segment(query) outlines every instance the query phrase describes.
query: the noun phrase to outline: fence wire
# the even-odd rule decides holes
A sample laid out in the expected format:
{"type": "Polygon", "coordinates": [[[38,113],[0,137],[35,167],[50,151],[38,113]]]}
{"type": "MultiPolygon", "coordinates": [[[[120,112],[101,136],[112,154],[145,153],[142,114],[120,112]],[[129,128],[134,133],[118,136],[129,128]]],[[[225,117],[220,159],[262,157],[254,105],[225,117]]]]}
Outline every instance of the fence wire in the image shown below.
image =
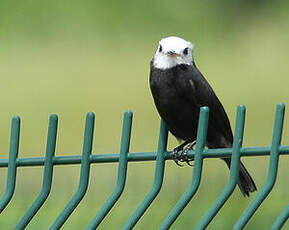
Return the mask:
{"type": "MultiPolygon", "coordinates": [[[[6,190],[0,200],[0,215],[4,210],[14,195],[18,167],[33,166],[44,166],[42,189],[27,211],[16,225],[15,230],[24,229],[43,205],[50,193],[53,175],[53,166],[60,165],[81,164],[80,179],[77,191],[52,224],[50,230],[60,229],[80,203],[87,191],[91,164],[100,163],[118,162],[118,173],[116,185],[110,196],[96,214],[87,227],[88,230],[96,229],[101,223],[120,197],[125,186],[128,162],[139,161],[155,161],[155,174],[153,186],[122,228],[124,230],[132,229],[138,222],[157,196],[162,187],[166,160],[172,160],[172,153],[167,150],[167,143],[168,133],[165,123],[161,120],[157,152],[143,152],[129,153],[133,113],[128,111],[124,113],[120,153],[102,154],[92,154],[92,149],[95,117],[94,113],[87,113],[85,127],[82,155],[66,156],[55,156],[55,151],[58,122],[58,118],[55,114],[50,116],[45,157],[18,158],[18,154],[20,130],[20,118],[16,116],[12,118],[9,155],[9,159],[0,159],[0,167],[8,167],[6,190]]],[[[289,155],[289,146],[282,146],[281,142],[285,108],[283,103],[277,105],[271,146],[265,147],[242,147],[246,109],[244,105],[238,106],[237,111],[234,141],[232,149],[205,149],[209,112],[209,107],[201,107],[198,129],[196,149],[188,152],[188,156],[194,158],[194,168],[191,182],[188,188],[160,225],[159,230],[169,229],[197,192],[200,185],[204,158],[211,158],[232,157],[230,175],[227,184],[208,211],[199,222],[196,229],[201,230],[206,228],[221,209],[236,187],[239,170],[240,156],[263,156],[270,155],[270,159],[267,180],[248,207],[239,218],[233,228],[235,230],[242,230],[274,187],[277,176],[279,155],[289,155]]],[[[275,221],[272,227],[273,230],[281,229],[289,217],[289,203],[275,221]]]]}

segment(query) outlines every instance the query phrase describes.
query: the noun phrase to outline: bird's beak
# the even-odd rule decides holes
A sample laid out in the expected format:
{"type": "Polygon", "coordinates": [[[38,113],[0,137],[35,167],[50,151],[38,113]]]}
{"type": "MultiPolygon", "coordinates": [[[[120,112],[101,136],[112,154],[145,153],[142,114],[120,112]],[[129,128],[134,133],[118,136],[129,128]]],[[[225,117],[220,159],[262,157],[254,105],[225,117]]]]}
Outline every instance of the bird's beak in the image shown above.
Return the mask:
{"type": "Polygon", "coordinates": [[[176,57],[176,58],[181,56],[181,55],[172,50],[171,50],[166,53],[167,55],[172,57],[176,57]]]}

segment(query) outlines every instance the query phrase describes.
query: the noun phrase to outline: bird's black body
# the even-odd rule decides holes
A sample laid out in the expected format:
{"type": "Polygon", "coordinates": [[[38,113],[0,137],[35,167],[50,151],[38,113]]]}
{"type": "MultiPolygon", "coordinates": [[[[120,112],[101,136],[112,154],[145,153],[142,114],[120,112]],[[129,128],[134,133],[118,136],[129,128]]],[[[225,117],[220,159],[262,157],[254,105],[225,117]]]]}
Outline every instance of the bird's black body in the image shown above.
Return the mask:
{"type": "MultiPolygon", "coordinates": [[[[210,109],[206,146],[209,148],[228,148],[232,147],[233,140],[233,136],[229,120],[225,111],[222,105],[207,81],[200,72],[194,62],[193,65],[180,64],[168,69],[161,69],[155,68],[152,60],[151,64],[150,81],[150,85],[155,104],[160,115],[166,123],[169,130],[176,138],[189,142],[196,140],[200,107],[204,106],[208,106],[210,109]]],[[[241,165],[238,184],[243,194],[249,196],[249,192],[255,191],[256,187],[252,179],[242,163],[241,165]]],[[[231,159],[226,157],[225,161],[229,167],[231,159]]]]}
{"type": "Polygon", "coordinates": [[[172,134],[179,139],[188,141],[192,141],[196,139],[197,129],[200,107],[204,106],[208,106],[210,111],[207,140],[207,146],[212,148],[223,147],[231,147],[231,143],[234,142],[229,120],[222,105],[216,96],[214,92],[206,80],[199,71],[195,65],[186,65],[182,64],[169,69],[163,70],[157,69],[151,66],[150,83],[152,93],[157,108],[160,115],[165,121],[172,134]]]}

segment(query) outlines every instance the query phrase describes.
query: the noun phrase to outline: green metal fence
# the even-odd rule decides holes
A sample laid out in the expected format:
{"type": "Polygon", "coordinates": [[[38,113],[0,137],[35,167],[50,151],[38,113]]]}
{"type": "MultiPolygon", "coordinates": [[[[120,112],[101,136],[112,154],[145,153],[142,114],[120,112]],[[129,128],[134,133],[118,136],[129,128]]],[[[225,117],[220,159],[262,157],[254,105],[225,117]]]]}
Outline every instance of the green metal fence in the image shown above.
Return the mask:
{"type": "MultiPolygon", "coordinates": [[[[118,162],[118,176],[115,188],[108,199],[88,225],[87,229],[96,229],[117,201],[121,195],[125,186],[127,170],[127,165],[129,161],[155,161],[155,175],[153,185],[151,189],[134,212],[128,219],[122,230],[132,229],[152,203],[161,189],[164,175],[164,171],[166,160],[172,160],[171,152],[167,152],[167,139],[168,133],[164,122],[161,121],[158,146],[157,152],[129,153],[132,119],[132,113],[128,110],[124,115],[120,153],[118,154],[92,154],[92,148],[95,117],[93,113],[88,113],[86,119],[83,149],[82,155],[70,156],[54,156],[56,141],[58,120],[57,115],[50,115],[46,152],[45,157],[25,158],[18,158],[18,152],[20,129],[20,118],[16,116],[12,120],[10,147],[9,159],[0,159],[0,167],[8,167],[6,191],[0,200],[0,215],[10,201],[14,193],[17,173],[17,167],[32,166],[44,166],[44,171],[42,188],[39,194],[21,219],[16,225],[15,229],[24,229],[29,223],[44,203],[50,193],[52,181],[54,165],[75,164],[81,164],[80,179],[78,189],[72,198],[51,226],[50,230],[59,229],[66,222],[71,214],[76,208],[86,193],[88,186],[90,171],[90,165],[95,163],[118,162]]],[[[280,154],[289,155],[289,146],[281,146],[281,141],[285,107],[284,104],[277,104],[276,111],[272,140],[272,145],[268,147],[259,147],[243,148],[242,145],[245,117],[245,106],[241,105],[237,108],[236,124],[233,147],[232,149],[205,149],[206,136],[209,113],[209,108],[205,107],[201,108],[196,148],[188,153],[189,157],[194,157],[194,166],[191,184],[162,223],[160,223],[159,230],[169,229],[170,227],[193,197],[197,191],[201,180],[203,161],[204,158],[209,158],[232,157],[230,176],[227,184],[212,206],[206,214],[200,221],[196,229],[205,229],[220,210],[231,195],[236,186],[238,176],[240,156],[261,156],[270,155],[269,169],[267,179],[264,185],[259,191],[249,206],[243,213],[232,229],[236,230],[243,229],[273,188],[277,175],[279,156],[280,154]]],[[[289,204],[275,221],[272,227],[273,230],[280,229],[285,223],[289,216],[289,204]]]]}

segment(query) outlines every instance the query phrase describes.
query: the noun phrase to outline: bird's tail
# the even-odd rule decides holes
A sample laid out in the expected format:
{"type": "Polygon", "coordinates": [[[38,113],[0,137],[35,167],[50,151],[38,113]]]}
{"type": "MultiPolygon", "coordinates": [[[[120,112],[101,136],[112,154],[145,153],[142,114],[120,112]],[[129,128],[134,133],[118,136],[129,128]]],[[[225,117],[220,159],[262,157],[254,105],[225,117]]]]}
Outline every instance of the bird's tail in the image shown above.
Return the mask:
{"type": "MultiPolygon", "coordinates": [[[[240,160],[239,171],[239,177],[237,183],[242,193],[245,197],[248,196],[249,198],[249,193],[257,191],[257,188],[252,178],[247,170],[241,161],[240,160]]],[[[230,168],[231,160],[231,158],[226,158],[222,159],[224,160],[229,168],[230,168]]]]}

